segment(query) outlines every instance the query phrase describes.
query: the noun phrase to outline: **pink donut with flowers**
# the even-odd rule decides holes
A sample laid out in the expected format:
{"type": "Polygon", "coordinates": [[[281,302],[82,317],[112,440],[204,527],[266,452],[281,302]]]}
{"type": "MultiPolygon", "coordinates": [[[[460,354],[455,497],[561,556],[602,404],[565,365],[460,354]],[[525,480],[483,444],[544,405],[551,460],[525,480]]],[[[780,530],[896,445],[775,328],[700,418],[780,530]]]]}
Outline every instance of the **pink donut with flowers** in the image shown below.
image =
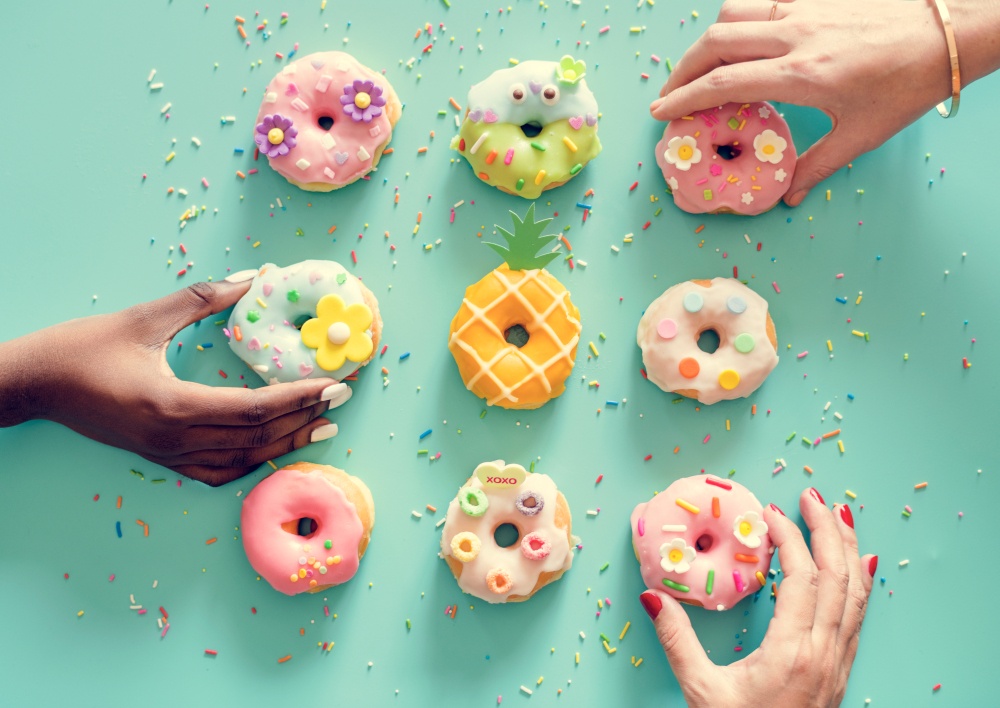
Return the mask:
{"type": "Polygon", "coordinates": [[[256,120],[254,138],[259,154],[267,157],[272,168],[293,184],[307,191],[333,191],[354,182],[374,170],[391,138],[393,128],[401,114],[402,107],[397,95],[385,76],[368,68],[346,53],[331,51],[311,54],[286,65],[268,85],[256,120]]]}
{"type": "Polygon", "coordinates": [[[788,125],[773,106],[764,102],[729,103],[722,106],[697,112],[669,123],[656,147],[656,159],[678,207],[690,213],[726,213],[756,215],[770,210],[789,191],[797,157],[788,125]]]}
{"type": "Polygon", "coordinates": [[[738,483],[711,475],[701,475],[678,479],[648,502],[637,505],[631,515],[633,546],[646,587],[663,591],[683,602],[713,610],[729,610],[743,598],[761,590],[765,586],[774,549],[760,502],[750,491],[738,483]]]}

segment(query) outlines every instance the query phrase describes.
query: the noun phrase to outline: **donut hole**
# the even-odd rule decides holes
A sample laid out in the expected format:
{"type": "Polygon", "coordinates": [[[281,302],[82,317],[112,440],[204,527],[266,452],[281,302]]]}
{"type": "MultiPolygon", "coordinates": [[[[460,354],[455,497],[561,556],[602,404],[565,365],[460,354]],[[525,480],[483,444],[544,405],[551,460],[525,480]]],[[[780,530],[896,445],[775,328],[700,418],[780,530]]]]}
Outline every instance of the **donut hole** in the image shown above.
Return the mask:
{"type": "Polygon", "coordinates": [[[522,325],[516,324],[506,330],[504,334],[504,338],[506,342],[513,345],[518,348],[521,348],[526,345],[529,340],[530,336],[526,329],[522,325]]]}
{"type": "Polygon", "coordinates": [[[714,354],[718,349],[720,345],[720,337],[718,333],[715,329],[709,328],[700,332],[698,336],[697,343],[700,350],[709,354],[714,354]]]}
{"type": "Polygon", "coordinates": [[[304,537],[309,537],[315,533],[318,528],[318,522],[314,519],[309,517],[305,517],[297,520],[295,523],[296,530],[298,535],[304,537]]]}
{"type": "Polygon", "coordinates": [[[714,546],[714,538],[706,533],[698,537],[695,542],[695,547],[698,552],[707,552],[714,546]]]}
{"type": "Polygon", "coordinates": [[[317,123],[322,130],[329,131],[335,123],[333,117],[326,115],[322,115],[317,118],[317,123]]]}
{"type": "Polygon", "coordinates": [[[735,159],[742,153],[742,147],[734,143],[735,144],[714,145],[715,152],[723,159],[728,161],[735,159]]]}
{"type": "Polygon", "coordinates": [[[314,318],[316,316],[306,313],[295,318],[292,323],[295,328],[300,330],[305,323],[309,320],[314,318]]]}
{"type": "Polygon", "coordinates": [[[536,137],[542,132],[543,126],[537,121],[530,121],[521,125],[520,128],[525,137],[530,138],[536,137]]]}
{"type": "Polygon", "coordinates": [[[516,526],[510,523],[502,523],[494,530],[494,540],[499,547],[504,548],[509,548],[517,544],[520,537],[519,531],[516,526]]]}

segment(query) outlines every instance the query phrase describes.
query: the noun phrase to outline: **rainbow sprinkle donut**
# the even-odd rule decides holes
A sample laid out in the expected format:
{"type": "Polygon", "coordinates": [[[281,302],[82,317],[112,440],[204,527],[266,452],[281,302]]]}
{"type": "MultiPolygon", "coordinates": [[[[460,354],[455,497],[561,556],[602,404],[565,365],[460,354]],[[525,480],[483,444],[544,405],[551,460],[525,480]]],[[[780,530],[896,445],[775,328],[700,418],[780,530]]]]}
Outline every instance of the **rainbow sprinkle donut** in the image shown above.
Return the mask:
{"type": "Polygon", "coordinates": [[[766,300],[735,279],[717,278],[711,280],[692,280],[671,287],[649,305],[640,320],[637,332],[637,342],[641,349],[647,378],[665,391],[681,394],[707,404],[749,396],[760,386],[778,362],[776,333],[766,300]],[[700,337],[711,330],[718,337],[718,347],[712,352],[704,351],[699,345],[700,337]]]}
{"type": "Polygon", "coordinates": [[[601,145],[597,135],[598,108],[596,100],[585,82],[586,64],[567,55],[559,61],[526,61],[496,72],[471,88],[468,96],[466,118],[451,145],[468,161],[479,178],[505,192],[534,200],[544,191],[560,186],[579,173],[586,164],[600,153],[601,145]]]}

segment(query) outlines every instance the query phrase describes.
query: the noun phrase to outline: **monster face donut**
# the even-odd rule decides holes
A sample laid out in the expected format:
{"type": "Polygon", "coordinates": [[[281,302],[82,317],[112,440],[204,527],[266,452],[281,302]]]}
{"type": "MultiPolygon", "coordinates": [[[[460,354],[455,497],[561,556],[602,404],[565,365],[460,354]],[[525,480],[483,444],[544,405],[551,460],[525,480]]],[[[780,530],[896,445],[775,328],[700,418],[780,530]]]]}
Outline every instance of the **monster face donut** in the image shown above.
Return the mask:
{"type": "Polygon", "coordinates": [[[385,77],[362,65],[347,53],[332,51],[312,54],[288,64],[267,86],[256,123],[254,138],[260,154],[268,157],[271,167],[293,184],[305,190],[326,192],[345,186],[368,174],[376,167],[401,114],[401,103],[385,77]]]}
{"type": "Polygon", "coordinates": [[[768,312],[768,303],[759,295],[734,279],[716,278],[712,280],[692,280],[673,286],[650,304],[640,320],[637,332],[637,342],[641,349],[647,378],[665,391],[677,393],[707,404],[749,396],[759,387],[778,362],[774,324],[768,312]],[[718,340],[718,347],[710,353],[699,346],[702,336],[714,333],[718,340]]]}
{"type": "Polygon", "coordinates": [[[308,260],[282,269],[270,263],[261,267],[248,292],[234,307],[226,329],[231,349],[268,383],[288,382],[308,378],[330,377],[341,381],[370,361],[380,340],[382,325],[377,302],[371,291],[339,264],[332,261],[308,260]]]}
{"type": "Polygon", "coordinates": [[[526,61],[496,72],[470,89],[466,117],[457,136],[450,145],[468,160],[478,178],[505,192],[531,199],[537,198],[543,191],[560,186],[574,176],[602,150],[597,134],[598,106],[584,79],[586,64],[565,55],[559,62],[541,61],[526,61]]]}
{"type": "Polygon", "coordinates": [[[789,189],[796,164],[796,152],[787,124],[769,103],[757,102],[748,104],[730,103],[670,122],[656,148],[656,158],[678,207],[690,213],[728,213],[756,215],[771,209],[789,189]]]}
{"type": "Polygon", "coordinates": [[[737,483],[709,475],[680,478],[648,502],[637,505],[631,516],[633,546],[646,587],[664,591],[682,602],[715,610],[730,609],[743,598],[764,587],[774,550],[763,515],[762,506],[751,492],[737,483]]]}
{"type": "Polygon", "coordinates": [[[276,590],[288,595],[321,591],[349,580],[355,575],[370,540],[374,519],[374,505],[369,489],[362,481],[334,467],[303,462],[297,462],[277,471],[260,482],[245,498],[241,512],[241,528],[245,552],[252,567],[276,590]]]}
{"type": "Polygon", "coordinates": [[[527,472],[519,465],[497,461],[480,464],[449,506],[441,539],[441,556],[448,564],[463,591],[491,603],[516,602],[526,600],[542,587],[560,578],[572,564],[575,541],[571,533],[571,514],[566,500],[548,475],[527,472]]]}
{"type": "Polygon", "coordinates": [[[448,345],[467,388],[491,405],[517,409],[536,409],[565,391],[565,382],[573,367],[581,330],[580,315],[563,284],[542,267],[557,255],[550,252],[536,257],[537,250],[557,237],[553,235],[540,235],[551,219],[535,222],[533,203],[522,220],[512,212],[514,232],[497,227],[509,247],[487,243],[507,261],[467,289],[462,304],[452,321],[448,345]]]}

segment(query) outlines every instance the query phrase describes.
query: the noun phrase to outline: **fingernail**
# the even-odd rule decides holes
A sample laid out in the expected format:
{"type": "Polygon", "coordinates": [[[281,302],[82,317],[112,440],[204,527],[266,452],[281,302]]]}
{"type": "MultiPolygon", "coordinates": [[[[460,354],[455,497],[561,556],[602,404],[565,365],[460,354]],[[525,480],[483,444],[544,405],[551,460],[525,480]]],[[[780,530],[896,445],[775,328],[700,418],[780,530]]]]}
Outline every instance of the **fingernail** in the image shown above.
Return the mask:
{"type": "Polygon", "coordinates": [[[655,620],[662,608],[662,601],[657,595],[650,591],[644,591],[639,598],[641,603],[651,620],[655,620]]]}
{"type": "Polygon", "coordinates": [[[840,514],[843,521],[848,526],[853,529],[854,527],[854,522],[852,513],[848,505],[845,504],[840,507],[840,514]]]}
{"type": "Polygon", "coordinates": [[[876,555],[871,558],[869,562],[868,569],[870,576],[874,578],[877,570],[878,562],[878,556],[876,555]]]}
{"type": "Polygon", "coordinates": [[[324,389],[321,394],[321,401],[328,401],[341,394],[344,390],[348,388],[347,384],[341,382],[341,383],[332,384],[324,389]]]}
{"type": "Polygon", "coordinates": [[[794,194],[789,198],[788,202],[789,206],[795,207],[799,206],[809,193],[809,190],[801,190],[794,194]]]}
{"type": "Polygon", "coordinates": [[[329,439],[337,435],[338,431],[338,427],[337,424],[330,424],[317,427],[312,430],[310,434],[310,442],[313,443],[329,439]]]}
{"type": "Polygon", "coordinates": [[[769,506],[772,510],[778,513],[783,516],[785,516],[784,512],[776,505],[770,502],[769,506]]]}
{"type": "Polygon", "coordinates": [[[809,493],[812,497],[821,503],[825,505],[825,501],[819,492],[814,488],[810,488],[809,493]]]}
{"type": "Polygon", "coordinates": [[[352,397],[353,391],[350,387],[345,390],[338,395],[337,395],[329,401],[327,410],[338,408],[345,403],[352,397]]]}
{"type": "Polygon", "coordinates": [[[257,275],[258,269],[248,269],[231,274],[225,278],[225,282],[234,283],[241,283],[250,280],[257,275]]]}

